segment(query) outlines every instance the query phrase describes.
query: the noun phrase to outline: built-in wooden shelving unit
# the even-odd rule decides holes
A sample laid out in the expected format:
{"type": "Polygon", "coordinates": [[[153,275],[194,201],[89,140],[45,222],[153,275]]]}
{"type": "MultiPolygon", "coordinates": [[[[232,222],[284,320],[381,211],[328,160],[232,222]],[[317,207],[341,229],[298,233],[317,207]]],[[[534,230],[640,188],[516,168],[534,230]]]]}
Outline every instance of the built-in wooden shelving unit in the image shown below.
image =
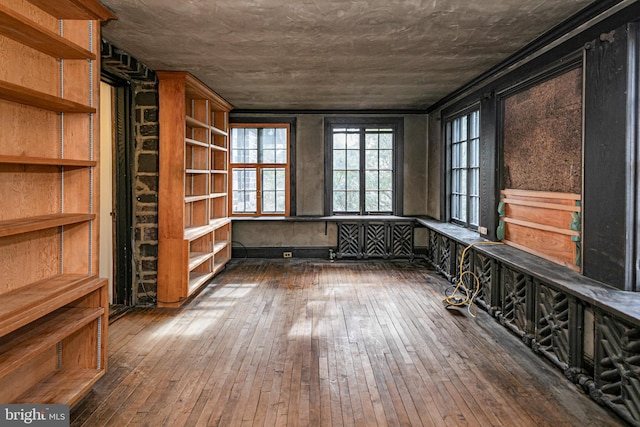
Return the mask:
{"type": "Polygon", "coordinates": [[[107,280],[98,278],[97,189],[96,173],[98,146],[96,96],[100,73],[97,53],[99,49],[99,21],[115,17],[96,0],[72,0],[46,1],[31,0],[0,6],[0,41],[5,59],[10,59],[0,67],[0,229],[0,356],[0,403],[77,403],[104,373],[106,368],[108,297],[107,280]]]}
{"type": "Polygon", "coordinates": [[[194,77],[185,72],[159,72],[160,134],[159,246],[158,263],[158,307],[177,307],[222,269],[231,257],[231,225],[227,210],[228,201],[227,184],[228,113],[232,107],[225,101],[194,77]]]}

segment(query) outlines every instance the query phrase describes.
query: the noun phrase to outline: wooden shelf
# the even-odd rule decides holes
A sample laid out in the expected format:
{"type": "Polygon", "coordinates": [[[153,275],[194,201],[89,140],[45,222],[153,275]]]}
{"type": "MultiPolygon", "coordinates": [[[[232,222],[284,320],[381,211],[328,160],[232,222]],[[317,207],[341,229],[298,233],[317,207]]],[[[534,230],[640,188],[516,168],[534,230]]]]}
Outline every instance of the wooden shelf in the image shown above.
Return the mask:
{"type": "Polygon", "coordinates": [[[216,144],[211,144],[211,149],[217,151],[226,152],[228,151],[227,148],[215,145],[216,144]]]}
{"type": "Polygon", "coordinates": [[[33,165],[74,167],[96,167],[98,162],[90,160],[65,159],[57,158],[32,157],[26,156],[16,156],[0,155],[0,164],[16,164],[33,165]]]}
{"type": "Polygon", "coordinates": [[[225,242],[218,242],[214,244],[214,251],[213,249],[214,254],[219,252],[229,245],[227,241],[223,241],[225,242]]]}
{"type": "Polygon", "coordinates": [[[231,222],[230,218],[227,217],[225,218],[214,219],[210,221],[210,226],[214,229],[220,228],[221,227],[231,222]]]}
{"type": "Polygon", "coordinates": [[[214,273],[212,272],[203,273],[195,272],[189,272],[189,293],[191,293],[197,289],[210,279],[213,277],[214,273]]]}
{"type": "Polygon", "coordinates": [[[91,276],[76,274],[62,274],[36,282],[4,294],[0,295],[0,337],[12,332],[31,322],[35,321],[40,317],[52,312],[69,303],[100,288],[104,285],[105,279],[100,279],[95,276],[91,276]]]}
{"type": "Polygon", "coordinates": [[[0,237],[4,237],[13,235],[20,234],[57,227],[91,221],[95,219],[96,214],[70,213],[65,213],[61,214],[56,214],[22,218],[12,220],[0,221],[0,237]]]}
{"type": "Polygon", "coordinates": [[[96,59],[96,55],[88,50],[81,47],[51,31],[11,10],[4,6],[0,5],[0,34],[55,58],[70,59],[96,59]]]}
{"type": "Polygon", "coordinates": [[[14,403],[49,404],[60,403],[62,402],[68,404],[72,407],[80,401],[91,389],[94,383],[105,374],[104,369],[65,369],[56,372],[49,376],[25,393],[16,399],[14,403]]]}
{"type": "Polygon", "coordinates": [[[109,284],[94,273],[100,272],[99,231],[95,224],[100,201],[98,183],[90,173],[98,164],[92,157],[99,152],[99,127],[92,123],[98,108],[92,106],[99,88],[99,72],[100,20],[115,18],[98,0],[23,0],[0,2],[0,38],[2,42],[2,77],[0,81],[0,110],[9,112],[0,116],[0,127],[12,129],[0,152],[0,164],[9,175],[3,189],[3,219],[0,223],[0,241],[2,245],[2,265],[0,279],[0,401],[4,403],[74,404],[80,401],[104,373],[107,365],[109,284]],[[51,209],[42,209],[43,202],[51,209]]]}
{"type": "Polygon", "coordinates": [[[214,263],[224,263],[214,257],[217,250],[226,253],[222,248],[212,246],[218,227],[229,223],[225,201],[227,177],[228,113],[232,107],[204,84],[186,72],[157,71],[159,83],[160,126],[159,203],[159,233],[162,237],[159,242],[158,255],[158,307],[178,307],[198,288],[214,275],[214,263]],[[213,203],[208,199],[216,199],[213,203]]]}
{"type": "Polygon", "coordinates": [[[218,273],[219,271],[223,269],[226,264],[229,260],[229,258],[223,258],[221,259],[219,258],[214,260],[214,274],[218,273]]]}
{"type": "Polygon", "coordinates": [[[0,81],[0,99],[47,110],[62,113],[95,113],[96,109],[92,107],[68,100],[40,92],[14,84],[8,82],[0,81]]]}
{"type": "Polygon", "coordinates": [[[227,137],[228,135],[228,133],[214,126],[211,126],[210,128],[212,133],[218,135],[227,137]]]}
{"type": "Polygon", "coordinates": [[[215,229],[210,225],[205,225],[203,226],[197,226],[189,227],[185,228],[184,233],[184,239],[188,241],[192,241],[209,233],[215,229]]]}
{"type": "Polygon", "coordinates": [[[209,174],[209,170],[193,169],[186,169],[185,172],[187,174],[209,174]]]}
{"type": "Polygon", "coordinates": [[[189,262],[189,269],[190,271],[194,269],[209,259],[215,254],[211,252],[192,252],[190,253],[189,262]]]}
{"type": "Polygon", "coordinates": [[[198,120],[190,116],[185,116],[185,121],[188,126],[194,128],[202,128],[207,129],[211,127],[205,123],[198,120]]]}
{"type": "Polygon", "coordinates": [[[53,16],[60,19],[87,20],[99,20],[104,21],[117,18],[113,13],[99,3],[94,1],[84,0],[26,0],[53,16]]]}
{"type": "Polygon", "coordinates": [[[186,204],[187,203],[191,203],[195,202],[209,199],[211,197],[208,195],[199,195],[195,196],[186,196],[184,200],[186,204]]]}
{"type": "Polygon", "coordinates": [[[90,308],[65,307],[54,312],[31,323],[28,330],[23,333],[19,330],[3,338],[0,347],[0,377],[4,376],[13,370],[18,368],[35,356],[48,349],[104,314],[104,307],[90,308]]]}
{"type": "Polygon", "coordinates": [[[196,140],[189,138],[185,138],[185,142],[187,145],[205,147],[203,148],[207,148],[211,145],[207,143],[206,143],[196,140]]]}

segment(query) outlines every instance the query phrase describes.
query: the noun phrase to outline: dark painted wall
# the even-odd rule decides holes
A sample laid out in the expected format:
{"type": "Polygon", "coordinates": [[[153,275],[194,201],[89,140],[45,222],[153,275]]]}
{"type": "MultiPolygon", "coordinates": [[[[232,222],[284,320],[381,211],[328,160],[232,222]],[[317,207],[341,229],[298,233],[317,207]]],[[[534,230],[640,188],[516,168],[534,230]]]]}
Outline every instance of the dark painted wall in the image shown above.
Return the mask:
{"type": "Polygon", "coordinates": [[[602,35],[587,46],[586,51],[585,105],[584,194],[583,247],[584,275],[629,290],[633,289],[632,276],[633,245],[631,240],[634,234],[627,220],[634,208],[633,197],[629,184],[633,183],[630,157],[634,149],[634,130],[629,127],[630,114],[635,110],[635,94],[628,93],[629,80],[637,77],[634,65],[629,63],[630,48],[634,49],[629,26],[623,26],[602,35]]]}

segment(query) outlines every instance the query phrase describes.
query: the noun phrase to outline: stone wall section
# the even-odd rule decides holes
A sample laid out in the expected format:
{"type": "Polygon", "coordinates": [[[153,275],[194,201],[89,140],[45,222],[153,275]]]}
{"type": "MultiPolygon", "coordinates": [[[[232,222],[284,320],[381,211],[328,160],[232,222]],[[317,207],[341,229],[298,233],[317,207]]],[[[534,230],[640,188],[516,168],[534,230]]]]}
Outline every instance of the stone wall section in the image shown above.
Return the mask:
{"type": "Polygon", "coordinates": [[[102,70],[129,83],[133,93],[133,142],[131,140],[133,157],[133,188],[131,189],[133,197],[133,254],[134,258],[133,299],[135,305],[155,304],[157,284],[158,224],[158,175],[159,165],[158,161],[159,137],[158,108],[158,82],[154,72],[135,58],[103,39],[101,45],[102,70]]]}

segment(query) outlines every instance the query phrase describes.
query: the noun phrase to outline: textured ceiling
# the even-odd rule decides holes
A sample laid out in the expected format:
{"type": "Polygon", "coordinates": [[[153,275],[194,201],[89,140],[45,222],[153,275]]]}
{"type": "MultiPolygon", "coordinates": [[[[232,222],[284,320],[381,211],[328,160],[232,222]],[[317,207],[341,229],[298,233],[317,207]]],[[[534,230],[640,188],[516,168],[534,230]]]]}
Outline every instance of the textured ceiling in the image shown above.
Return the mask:
{"type": "Polygon", "coordinates": [[[181,70],[191,72],[239,109],[424,109],[515,52],[531,41],[589,4],[590,0],[244,0],[102,0],[120,19],[105,24],[102,36],[156,70],[181,70]]]}

